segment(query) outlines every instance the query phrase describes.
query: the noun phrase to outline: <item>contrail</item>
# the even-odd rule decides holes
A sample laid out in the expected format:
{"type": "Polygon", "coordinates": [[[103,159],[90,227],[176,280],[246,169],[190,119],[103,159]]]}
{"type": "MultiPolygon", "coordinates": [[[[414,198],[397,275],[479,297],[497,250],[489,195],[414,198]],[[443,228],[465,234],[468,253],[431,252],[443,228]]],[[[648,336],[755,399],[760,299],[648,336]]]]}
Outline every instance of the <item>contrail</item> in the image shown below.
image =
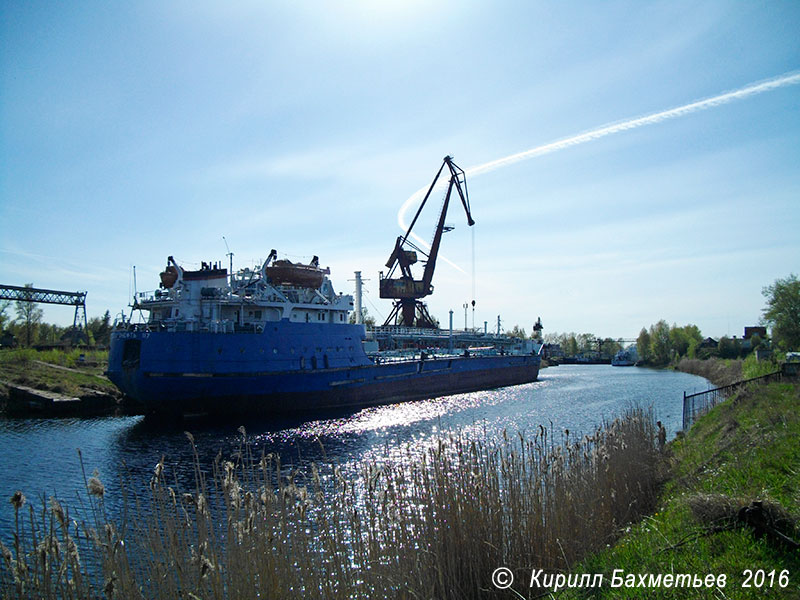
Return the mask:
{"type": "Polygon", "coordinates": [[[800,83],[800,73],[796,72],[746,86],[740,89],[646,116],[632,119],[605,126],[577,135],[466,169],[468,175],[475,175],[489,172],[510,164],[601,138],[616,133],[664,121],[728,103],[789,85],[800,83]]]}
{"type": "MultiPolygon", "coordinates": [[[[683,116],[746,98],[783,87],[800,83],[800,72],[795,71],[770,79],[748,85],[739,89],[646,116],[634,118],[600,127],[589,131],[465,169],[465,173],[470,176],[486,173],[525,160],[602,138],[602,137],[683,116]]],[[[408,227],[405,220],[405,215],[410,206],[421,199],[427,190],[427,186],[413,194],[400,208],[397,218],[399,227],[405,232],[408,227]]],[[[427,243],[412,233],[413,237],[427,248],[427,243]]],[[[463,272],[459,267],[444,257],[440,257],[451,265],[463,272]]]]}

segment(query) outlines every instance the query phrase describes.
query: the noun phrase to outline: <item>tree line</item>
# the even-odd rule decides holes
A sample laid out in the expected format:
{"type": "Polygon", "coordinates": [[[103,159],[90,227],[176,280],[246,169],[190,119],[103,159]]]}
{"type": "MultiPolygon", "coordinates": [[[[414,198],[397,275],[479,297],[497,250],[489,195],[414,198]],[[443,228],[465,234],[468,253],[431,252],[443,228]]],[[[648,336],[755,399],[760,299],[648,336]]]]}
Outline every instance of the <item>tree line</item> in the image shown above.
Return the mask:
{"type": "Polygon", "coordinates": [[[600,338],[591,333],[583,333],[577,334],[573,332],[565,333],[560,333],[556,332],[543,335],[543,342],[546,344],[558,344],[566,356],[574,356],[591,354],[597,352],[600,356],[611,357],[624,347],[624,342],[620,339],[604,338],[600,338]]]}
{"type": "Polygon", "coordinates": [[[766,304],[762,311],[760,322],[770,332],[765,336],[753,335],[747,341],[737,337],[724,336],[717,340],[706,342],[698,327],[694,325],[679,327],[675,325],[670,326],[663,320],[641,330],[637,342],[637,351],[641,359],[652,364],[662,365],[679,358],[706,358],[717,357],[725,359],[743,358],[760,348],[771,349],[784,352],[800,350],[800,281],[793,273],[787,277],[777,280],[772,284],[763,288],[762,293],[766,300],[766,304]]]}
{"type": "MultiPolygon", "coordinates": [[[[718,340],[706,341],[698,326],[691,324],[680,326],[674,324],[670,325],[663,319],[641,330],[636,342],[638,356],[643,362],[655,365],[664,365],[684,357],[693,358],[742,358],[761,347],[783,351],[800,350],[800,282],[796,275],[792,274],[761,289],[767,304],[762,312],[760,323],[769,329],[769,335],[762,337],[756,334],[747,340],[735,337],[724,336],[718,340]]],[[[611,356],[624,347],[624,341],[609,338],[601,339],[590,333],[547,333],[542,340],[550,344],[558,344],[568,357],[597,352],[606,357],[611,356]]],[[[518,337],[525,337],[525,330],[515,326],[509,333],[518,337]]]]}
{"type": "Polygon", "coordinates": [[[691,324],[680,327],[674,324],[671,326],[663,319],[647,328],[642,328],[636,342],[638,356],[643,362],[660,365],[666,364],[675,359],[683,357],[698,358],[698,351],[703,341],[703,336],[699,328],[695,325],[691,324]]]}

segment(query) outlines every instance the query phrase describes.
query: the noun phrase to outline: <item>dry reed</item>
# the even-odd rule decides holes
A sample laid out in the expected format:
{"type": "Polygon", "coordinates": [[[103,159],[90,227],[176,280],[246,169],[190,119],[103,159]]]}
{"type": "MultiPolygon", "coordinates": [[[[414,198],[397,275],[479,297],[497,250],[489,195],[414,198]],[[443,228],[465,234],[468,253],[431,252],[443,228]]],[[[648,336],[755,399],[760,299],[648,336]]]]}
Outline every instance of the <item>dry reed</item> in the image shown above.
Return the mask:
{"type": "MultiPolygon", "coordinates": [[[[92,519],[79,524],[54,497],[37,511],[21,497],[12,498],[17,524],[12,547],[1,546],[0,590],[5,597],[81,598],[85,597],[132,598],[471,598],[495,596],[490,576],[496,567],[507,566],[522,580],[533,568],[562,573],[589,551],[609,544],[625,525],[651,510],[656,497],[659,461],[652,415],[637,409],[578,440],[565,431],[556,444],[554,432],[541,426],[533,436],[505,434],[497,440],[476,441],[455,435],[443,438],[427,451],[406,447],[404,457],[364,462],[359,476],[344,476],[337,465],[311,466],[304,470],[288,469],[273,455],[254,456],[243,429],[240,450],[229,461],[218,454],[209,477],[204,476],[195,448],[195,490],[183,491],[169,476],[163,460],[155,467],[146,498],[123,490],[123,509],[116,521],[105,517],[105,488],[96,474],[87,481],[92,519]],[[26,511],[29,517],[26,532],[21,531],[26,511]]],[[[522,597],[539,595],[542,590],[528,589],[526,579],[517,588],[522,597]]]]}

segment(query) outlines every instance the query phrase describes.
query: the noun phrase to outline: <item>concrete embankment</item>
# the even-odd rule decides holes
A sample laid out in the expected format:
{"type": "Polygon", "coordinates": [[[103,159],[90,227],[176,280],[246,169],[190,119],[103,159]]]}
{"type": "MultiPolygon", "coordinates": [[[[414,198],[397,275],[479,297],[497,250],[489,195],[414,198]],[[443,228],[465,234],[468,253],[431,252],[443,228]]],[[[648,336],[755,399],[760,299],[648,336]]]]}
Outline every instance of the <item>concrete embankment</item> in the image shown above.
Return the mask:
{"type": "Polygon", "coordinates": [[[68,396],[58,393],[45,390],[40,390],[26,386],[3,382],[7,390],[4,411],[8,416],[88,416],[108,414],[113,414],[122,408],[121,399],[111,394],[89,390],[84,390],[80,396],[68,396]]]}

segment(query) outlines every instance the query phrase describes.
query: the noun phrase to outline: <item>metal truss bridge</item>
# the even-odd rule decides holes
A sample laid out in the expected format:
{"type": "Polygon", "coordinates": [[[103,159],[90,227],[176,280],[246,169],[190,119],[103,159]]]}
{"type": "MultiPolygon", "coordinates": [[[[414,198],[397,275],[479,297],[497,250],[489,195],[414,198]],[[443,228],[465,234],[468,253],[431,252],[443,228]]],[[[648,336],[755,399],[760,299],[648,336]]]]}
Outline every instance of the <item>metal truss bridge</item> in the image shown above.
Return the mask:
{"type": "Polygon", "coordinates": [[[87,335],[87,321],[85,303],[87,292],[73,292],[27,287],[0,285],[0,300],[7,300],[17,302],[23,302],[64,305],[75,306],[75,313],[73,323],[73,342],[76,342],[78,338],[87,335]],[[83,332],[79,333],[79,324],[82,324],[83,332]]]}

